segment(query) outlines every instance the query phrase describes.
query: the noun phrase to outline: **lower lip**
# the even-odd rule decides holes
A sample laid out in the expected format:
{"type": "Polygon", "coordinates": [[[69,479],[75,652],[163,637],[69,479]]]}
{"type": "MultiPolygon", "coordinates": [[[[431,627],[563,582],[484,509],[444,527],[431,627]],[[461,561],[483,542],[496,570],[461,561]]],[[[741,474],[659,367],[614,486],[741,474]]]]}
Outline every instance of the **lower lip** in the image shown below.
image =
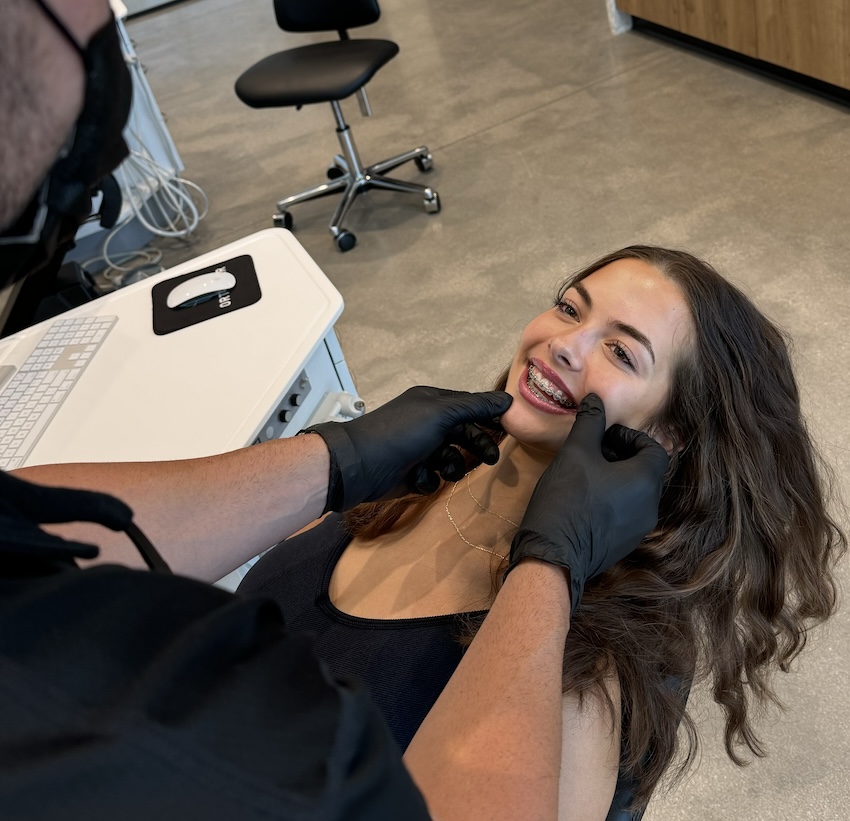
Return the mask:
{"type": "Polygon", "coordinates": [[[539,398],[538,396],[534,394],[527,384],[528,376],[527,367],[522,373],[518,381],[518,391],[520,396],[529,404],[533,407],[543,412],[555,415],[573,415],[577,412],[575,408],[567,408],[539,398]]]}

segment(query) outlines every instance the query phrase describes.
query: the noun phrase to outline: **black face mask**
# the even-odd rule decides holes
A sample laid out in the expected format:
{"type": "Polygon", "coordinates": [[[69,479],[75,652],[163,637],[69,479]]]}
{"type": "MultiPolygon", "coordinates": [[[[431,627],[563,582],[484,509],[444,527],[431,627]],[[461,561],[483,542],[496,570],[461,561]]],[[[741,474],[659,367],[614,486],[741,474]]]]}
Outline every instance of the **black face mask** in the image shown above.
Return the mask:
{"type": "Polygon", "coordinates": [[[39,270],[61,253],[63,257],[72,244],[77,230],[90,214],[92,197],[104,181],[129,153],[122,135],[130,110],[132,91],[131,79],[121,51],[116,24],[112,19],[92,37],[87,47],[82,49],[63,24],[41,0],[35,1],[82,58],[86,73],[84,104],[76,124],[70,149],[57,160],[19,219],[0,238],[0,288],[39,270]]]}

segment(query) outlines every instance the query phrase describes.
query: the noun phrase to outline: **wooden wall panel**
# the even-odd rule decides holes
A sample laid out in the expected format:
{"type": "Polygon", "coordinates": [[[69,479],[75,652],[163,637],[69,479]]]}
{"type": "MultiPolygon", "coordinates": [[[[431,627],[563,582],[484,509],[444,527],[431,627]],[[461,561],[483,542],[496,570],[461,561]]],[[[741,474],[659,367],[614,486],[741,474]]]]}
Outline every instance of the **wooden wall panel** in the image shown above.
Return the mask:
{"type": "Polygon", "coordinates": [[[850,88],[850,4],[850,0],[755,0],[758,37],[758,58],[845,88],[850,88]]]}
{"type": "Polygon", "coordinates": [[[756,56],[757,43],[756,39],[755,0],[617,0],[617,6],[620,10],[705,41],[737,51],[750,56],[756,56]]]}
{"type": "Polygon", "coordinates": [[[617,0],[617,7],[620,11],[631,14],[649,21],[681,32],[680,4],[683,0],[617,0]]]}
{"type": "Polygon", "coordinates": [[[679,16],[682,22],[681,30],[685,33],[710,43],[724,47],[751,57],[757,56],[756,0],[679,0],[679,16]]]}
{"type": "Polygon", "coordinates": [[[616,0],[620,10],[705,41],[850,90],[850,0],[616,0]]]}

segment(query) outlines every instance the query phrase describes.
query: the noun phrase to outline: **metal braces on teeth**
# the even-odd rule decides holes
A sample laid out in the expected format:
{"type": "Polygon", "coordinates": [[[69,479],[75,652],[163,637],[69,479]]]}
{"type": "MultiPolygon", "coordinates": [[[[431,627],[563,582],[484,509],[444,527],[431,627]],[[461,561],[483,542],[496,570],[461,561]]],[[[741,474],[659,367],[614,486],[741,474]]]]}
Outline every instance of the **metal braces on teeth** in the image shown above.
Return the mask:
{"type": "Polygon", "coordinates": [[[555,389],[546,386],[551,384],[548,380],[541,376],[535,367],[531,365],[528,370],[528,383],[530,388],[535,389],[535,392],[541,392],[553,399],[564,407],[571,408],[576,407],[573,402],[568,399],[560,389],[555,389]]]}

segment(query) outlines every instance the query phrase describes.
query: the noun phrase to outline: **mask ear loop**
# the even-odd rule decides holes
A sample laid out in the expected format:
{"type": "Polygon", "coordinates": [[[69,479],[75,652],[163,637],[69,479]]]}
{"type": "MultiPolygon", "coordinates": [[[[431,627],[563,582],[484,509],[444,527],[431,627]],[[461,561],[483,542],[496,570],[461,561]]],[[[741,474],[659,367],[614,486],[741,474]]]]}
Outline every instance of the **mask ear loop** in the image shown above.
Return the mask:
{"type": "Polygon", "coordinates": [[[65,25],[43,0],[35,0],[36,4],[40,7],[43,12],[71,45],[78,54],[85,65],[85,57],[84,50],[71,34],[65,25]]]}

